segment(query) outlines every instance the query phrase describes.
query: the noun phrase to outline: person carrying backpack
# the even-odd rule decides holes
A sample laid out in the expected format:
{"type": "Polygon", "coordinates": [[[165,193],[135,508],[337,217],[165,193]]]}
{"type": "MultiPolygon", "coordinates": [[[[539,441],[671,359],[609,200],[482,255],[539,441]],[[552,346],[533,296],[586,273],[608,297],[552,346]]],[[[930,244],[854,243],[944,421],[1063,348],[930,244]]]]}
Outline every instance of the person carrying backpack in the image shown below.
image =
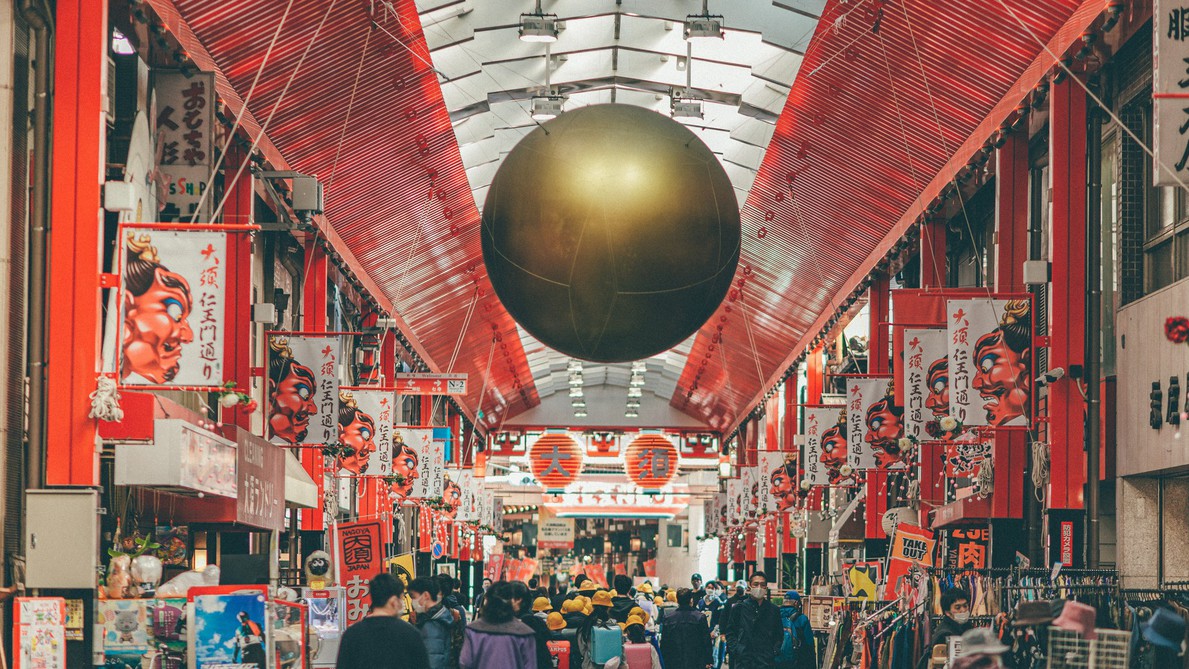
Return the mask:
{"type": "Polygon", "coordinates": [[[677,609],[666,615],[661,624],[661,656],[666,669],[704,669],[712,666],[713,660],[711,635],[705,615],[693,608],[693,592],[686,587],[676,591],[677,609]]]}
{"type": "Polygon", "coordinates": [[[808,618],[802,611],[802,599],[797,591],[788,591],[785,595],[784,602],[780,609],[783,637],[782,646],[777,658],[776,669],[816,669],[817,661],[814,634],[808,618]]]}
{"type": "Polygon", "coordinates": [[[583,658],[582,669],[601,669],[609,660],[621,658],[623,649],[623,631],[611,617],[612,597],[608,591],[600,590],[595,592],[591,600],[592,610],[585,625],[578,633],[578,644],[583,658]]]}
{"type": "Polygon", "coordinates": [[[623,647],[623,658],[627,669],[662,669],[661,661],[655,647],[647,641],[643,619],[637,616],[630,616],[624,628],[628,642],[623,647]]]}

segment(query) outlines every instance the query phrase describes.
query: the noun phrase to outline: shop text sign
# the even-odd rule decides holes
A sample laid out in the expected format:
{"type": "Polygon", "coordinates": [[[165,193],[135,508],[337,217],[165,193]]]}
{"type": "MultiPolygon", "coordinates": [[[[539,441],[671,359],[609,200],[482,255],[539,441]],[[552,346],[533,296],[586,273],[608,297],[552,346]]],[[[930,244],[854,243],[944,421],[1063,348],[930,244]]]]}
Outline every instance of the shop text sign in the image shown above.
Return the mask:
{"type": "Polygon", "coordinates": [[[236,520],[240,523],[260,528],[284,530],[284,502],[285,452],[273,444],[242,429],[236,429],[237,451],[237,475],[238,493],[236,497],[236,520]]]}
{"type": "Polygon", "coordinates": [[[337,529],[336,555],[338,563],[339,582],[344,589],[346,600],[346,624],[350,625],[362,620],[368,613],[370,579],[382,570],[384,548],[381,538],[381,526],[377,521],[339,525],[337,529]]]}
{"type": "Polygon", "coordinates": [[[399,373],[395,375],[397,393],[407,395],[466,395],[468,374],[399,373]]]}
{"type": "Polygon", "coordinates": [[[540,548],[551,549],[569,550],[573,548],[575,536],[575,521],[571,519],[549,519],[540,522],[538,528],[537,546],[540,548]]]}
{"type": "Polygon", "coordinates": [[[1153,12],[1153,57],[1154,179],[1154,186],[1175,186],[1189,178],[1189,80],[1189,73],[1186,66],[1189,58],[1189,3],[1182,0],[1155,0],[1153,12]]]}

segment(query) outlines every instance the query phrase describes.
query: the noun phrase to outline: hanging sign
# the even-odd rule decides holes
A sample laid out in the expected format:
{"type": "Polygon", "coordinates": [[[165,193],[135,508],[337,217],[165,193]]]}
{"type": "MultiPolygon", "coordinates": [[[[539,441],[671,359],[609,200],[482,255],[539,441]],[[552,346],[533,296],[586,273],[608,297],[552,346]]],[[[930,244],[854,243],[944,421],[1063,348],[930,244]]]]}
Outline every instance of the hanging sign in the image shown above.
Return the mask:
{"type": "Polygon", "coordinates": [[[631,442],[625,450],[625,467],[629,478],[646,491],[661,490],[677,475],[678,457],[676,448],[668,438],[658,434],[642,434],[631,442]]]}
{"type": "Polygon", "coordinates": [[[720,493],[715,493],[714,497],[708,500],[703,501],[704,534],[707,536],[716,536],[719,532],[718,525],[717,498],[720,493]]]}
{"type": "Polygon", "coordinates": [[[583,448],[568,434],[557,432],[548,432],[537,439],[529,450],[530,467],[534,476],[547,491],[561,491],[578,478],[583,464],[583,448]]]}
{"type": "Polygon", "coordinates": [[[574,548],[575,532],[575,523],[574,519],[554,518],[553,519],[543,520],[538,524],[537,547],[556,550],[570,550],[574,548]]]}
{"type": "Polygon", "coordinates": [[[369,588],[370,579],[382,571],[383,565],[384,549],[381,537],[381,524],[373,521],[340,525],[336,529],[336,556],[338,564],[339,583],[343,584],[346,601],[346,624],[351,625],[363,619],[368,614],[369,588]]]}
{"type": "Polygon", "coordinates": [[[235,428],[237,465],[236,470],[237,489],[236,496],[236,522],[254,527],[282,531],[285,527],[284,507],[285,503],[285,452],[275,445],[243,429],[235,428]]]}
{"type": "Polygon", "coordinates": [[[268,334],[268,435],[271,442],[283,445],[299,445],[320,446],[337,443],[339,436],[338,408],[340,384],[338,370],[341,343],[339,336],[301,335],[275,332],[268,334]]]}
{"type": "Polygon", "coordinates": [[[1033,349],[1031,299],[985,299],[951,300],[947,303],[947,333],[949,344],[950,380],[949,413],[964,426],[1027,427],[1032,417],[1033,349]]]}
{"type": "Polygon", "coordinates": [[[898,598],[901,594],[916,590],[916,584],[908,576],[912,568],[928,568],[934,565],[933,557],[935,541],[933,532],[901,522],[896,529],[889,552],[888,573],[884,595],[884,599],[898,598]]]}
{"type": "Polygon", "coordinates": [[[121,227],[121,296],[120,303],[121,315],[119,375],[121,385],[165,388],[194,386],[214,389],[222,386],[225,331],[226,285],[225,279],[227,234],[222,232],[130,226],[121,227]]]}
{"type": "Polygon", "coordinates": [[[990,539],[990,530],[986,527],[979,528],[957,528],[948,531],[946,558],[946,568],[953,570],[980,570],[986,568],[990,539]]]}
{"type": "Polygon", "coordinates": [[[490,517],[490,493],[483,487],[482,479],[476,478],[471,470],[463,469],[451,469],[447,471],[451,482],[456,484],[459,497],[453,518],[461,522],[470,522],[485,523],[484,519],[490,517]]]}
{"type": "Polygon", "coordinates": [[[955,479],[973,479],[977,477],[984,462],[990,459],[992,451],[992,443],[975,435],[972,435],[967,439],[945,443],[945,473],[948,478],[955,479]]]}
{"type": "Polygon", "coordinates": [[[812,485],[836,485],[851,477],[843,477],[839,469],[848,462],[847,447],[846,408],[841,406],[805,407],[805,419],[803,427],[805,442],[805,478],[812,485]]]}
{"type": "Polygon", "coordinates": [[[716,492],[713,498],[714,506],[714,535],[721,535],[730,531],[731,507],[731,500],[728,492],[716,492]]]}
{"type": "Polygon", "coordinates": [[[211,185],[213,151],[215,94],[214,73],[154,69],[154,87],[157,115],[155,122],[159,157],[156,170],[159,178],[165,180],[165,196],[164,207],[160,214],[162,220],[210,222],[214,198],[202,196],[211,185]]]}
{"type": "Polygon", "coordinates": [[[394,432],[396,443],[395,448],[399,448],[399,454],[395,460],[393,474],[399,478],[393,489],[400,496],[411,499],[430,499],[443,496],[445,485],[445,442],[435,438],[435,430],[431,427],[396,426],[394,432]]]}
{"type": "Polygon", "coordinates": [[[66,606],[64,597],[16,597],[14,605],[14,669],[66,669],[66,606]]]}
{"type": "Polygon", "coordinates": [[[742,525],[746,517],[746,506],[747,496],[746,485],[742,478],[742,470],[739,477],[728,479],[726,483],[726,495],[728,499],[728,508],[725,525],[728,531],[742,525]]]}
{"type": "Polygon", "coordinates": [[[407,395],[465,395],[467,391],[468,374],[398,373],[395,376],[397,393],[407,395]]]}
{"type": "Polygon", "coordinates": [[[759,466],[748,466],[740,468],[740,477],[745,494],[743,511],[745,520],[755,520],[762,514],[762,497],[765,486],[761,484],[762,475],[759,466]]]}
{"type": "Polygon", "coordinates": [[[895,404],[894,386],[890,377],[860,377],[847,379],[847,431],[848,463],[855,471],[869,469],[902,469],[904,465],[900,439],[904,436],[903,409],[895,404]]]}
{"type": "Polygon", "coordinates": [[[339,393],[337,421],[339,428],[338,446],[352,449],[336,456],[334,467],[339,476],[389,476],[393,470],[393,408],[395,401],[393,392],[361,388],[342,388],[339,393]]]}
{"type": "Polygon", "coordinates": [[[1186,102],[1189,97],[1189,76],[1185,73],[1189,51],[1189,5],[1171,0],[1155,0],[1153,11],[1153,83],[1154,153],[1153,184],[1158,187],[1165,186],[1174,187],[1189,179],[1189,113],[1186,102]]]}
{"type": "Polygon", "coordinates": [[[920,441],[926,441],[935,437],[925,429],[932,422],[938,422],[949,414],[949,374],[947,332],[942,328],[905,328],[904,333],[904,420],[905,434],[920,441]]]}
{"type": "Polygon", "coordinates": [[[795,506],[799,502],[797,468],[794,454],[777,451],[759,452],[759,471],[761,475],[761,512],[785,511],[795,506]],[[790,456],[794,456],[790,463],[790,456]]]}

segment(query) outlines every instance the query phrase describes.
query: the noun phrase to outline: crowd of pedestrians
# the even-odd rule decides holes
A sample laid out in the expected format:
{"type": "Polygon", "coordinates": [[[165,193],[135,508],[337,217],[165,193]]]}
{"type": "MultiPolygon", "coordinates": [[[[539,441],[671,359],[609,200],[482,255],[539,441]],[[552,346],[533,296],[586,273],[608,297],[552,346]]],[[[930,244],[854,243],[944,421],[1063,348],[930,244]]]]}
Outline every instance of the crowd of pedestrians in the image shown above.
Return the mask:
{"type": "Polygon", "coordinates": [[[756,571],[748,581],[737,581],[731,590],[715,580],[704,584],[700,575],[694,574],[687,589],[657,588],[647,582],[636,586],[628,576],[616,576],[608,590],[582,574],[575,578],[569,590],[541,587],[537,580],[492,582],[485,578],[475,601],[473,621],[455,592],[456,581],[447,575],[416,578],[406,588],[412,611],[404,611],[406,585],[384,573],[371,582],[372,614],[343,634],[337,669],[679,669],[807,669],[817,666],[812,632],[796,592],[786,593],[781,607],[771,601],[766,574],[756,571]]]}

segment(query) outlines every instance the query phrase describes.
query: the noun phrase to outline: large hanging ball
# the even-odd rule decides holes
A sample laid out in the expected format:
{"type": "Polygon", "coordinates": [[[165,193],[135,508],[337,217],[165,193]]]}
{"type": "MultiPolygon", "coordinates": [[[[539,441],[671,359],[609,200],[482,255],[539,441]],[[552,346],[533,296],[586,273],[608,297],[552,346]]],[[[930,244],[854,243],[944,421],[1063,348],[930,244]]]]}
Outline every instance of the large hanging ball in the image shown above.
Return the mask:
{"type": "Polygon", "coordinates": [[[606,104],[583,107],[563,114],[526,135],[503,161],[490,187],[482,215],[482,247],[485,264],[497,295],[516,321],[541,342],[571,357],[598,362],[625,362],[653,356],[680,343],[702,326],[718,307],[729,288],[739,259],[741,230],[738,205],[732,185],[715,155],[685,126],[653,111],[632,105],[606,104]]]}

